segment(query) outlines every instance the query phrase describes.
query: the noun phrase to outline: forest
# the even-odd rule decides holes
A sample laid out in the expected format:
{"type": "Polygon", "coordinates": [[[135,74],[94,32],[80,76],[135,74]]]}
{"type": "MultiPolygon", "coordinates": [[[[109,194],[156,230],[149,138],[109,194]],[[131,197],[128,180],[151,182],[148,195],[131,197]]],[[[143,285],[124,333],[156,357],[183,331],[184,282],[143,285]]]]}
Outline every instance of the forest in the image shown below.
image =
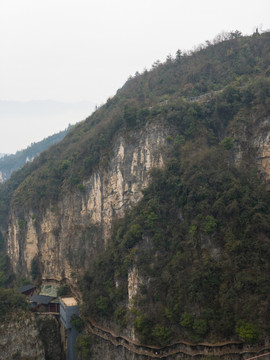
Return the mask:
{"type": "MultiPolygon", "coordinates": [[[[83,122],[79,123],[70,130],[62,141],[54,145],[11,176],[10,180],[0,186],[0,226],[3,231],[7,225],[10,206],[22,215],[29,209],[38,216],[44,212],[48,203],[53,204],[71,191],[84,192],[84,182],[98,167],[107,167],[115,139],[120,135],[126,137],[150,123],[164,123],[174,129],[174,135],[166,138],[166,162],[163,168],[151,170],[151,184],[144,190],[141,201],[113,224],[113,231],[109,246],[96,257],[79,281],[80,290],[84,296],[80,319],[85,322],[89,316],[97,321],[114,323],[120,331],[132,324],[140,341],[145,344],[164,346],[180,339],[195,342],[214,342],[236,339],[254,343],[270,334],[269,278],[270,274],[270,199],[268,179],[258,170],[256,149],[251,140],[259,124],[265,121],[265,132],[269,131],[270,101],[270,32],[243,37],[239,30],[222,36],[187,54],[178,49],[174,58],[170,55],[164,63],[154,62],[152,69],[131,77],[117,93],[83,122]],[[140,289],[131,306],[128,306],[128,274],[135,268],[139,271],[141,280],[140,289]],[[240,148],[242,156],[241,161],[237,161],[240,148]]],[[[0,306],[5,308],[10,289],[6,290],[14,280],[6,254],[5,233],[0,241],[0,297],[0,306]]],[[[18,305],[16,295],[10,304],[18,305]]]]}

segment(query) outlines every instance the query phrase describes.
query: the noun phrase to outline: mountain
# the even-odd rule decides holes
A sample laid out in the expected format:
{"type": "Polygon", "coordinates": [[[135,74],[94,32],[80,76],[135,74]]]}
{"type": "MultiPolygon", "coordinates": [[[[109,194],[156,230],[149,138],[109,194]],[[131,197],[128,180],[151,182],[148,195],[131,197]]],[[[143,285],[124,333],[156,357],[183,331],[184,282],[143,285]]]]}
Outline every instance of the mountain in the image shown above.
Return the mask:
{"type": "Polygon", "coordinates": [[[69,126],[68,128],[58,133],[48,137],[41,141],[36,143],[31,144],[28,148],[20,151],[16,152],[16,154],[9,155],[5,155],[0,158],[0,182],[4,182],[4,181],[8,180],[13,172],[19,169],[28,162],[31,162],[38,155],[43,151],[50,147],[51,145],[56,143],[62,140],[67,133],[71,128],[73,126],[69,126]]]}
{"type": "Polygon", "coordinates": [[[12,269],[17,279],[30,278],[37,282],[47,279],[63,282],[82,300],[79,322],[78,350],[82,357],[114,359],[131,358],[140,359],[146,356],[179,359],[185,357],[212,355],[238,359],[269,350],[268,342],[270,313],[269,301],[270,197],[269,191],[270,169],[269,157],[270,135],[270,33],[254,34],[248,38],[235,31],[190,53],[177,52],[175,58],[169,56],[165,63],[155,63],[152,69],[129,79],[116,95],[84,121],[73,127],[62,141],[54,145],[11,176],[10,180],[0,186],[2,247],[6,247],[12,269]]]}
{"type": "Polygon", "coordinates": [[[85,101],[74,103],[67,103],[49,100],[40,100],[20,102],[16,101],[6,101],[0,100],[0,119],[6,125],[2,127],[1,134],[1,142],[2,150],[7,152],[12,153],[12,145],[8,143],[8,139],[13,139],[12,143],[16,143],[16,149],[20,150],[25,148],[27,144],[31,144],[34,140],[39,141],[49,136],[62,130],[68,126],[68,124],[73,124],[86,118],[91,113],[95,106],[91,102],[85,101]]]}

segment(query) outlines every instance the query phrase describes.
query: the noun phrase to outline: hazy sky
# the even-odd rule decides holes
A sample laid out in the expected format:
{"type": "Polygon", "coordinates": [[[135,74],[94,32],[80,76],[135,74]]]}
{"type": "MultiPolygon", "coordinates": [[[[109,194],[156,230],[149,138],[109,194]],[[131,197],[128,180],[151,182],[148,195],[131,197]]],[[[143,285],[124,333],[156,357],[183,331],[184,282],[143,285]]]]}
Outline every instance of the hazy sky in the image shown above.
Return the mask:
{"type": "MultiPolygon", "coordinates": [[[[156,59],[163,61],[170,52],[173,56],[177,49],[188,50],[199,44],[212,39],[222,31],[240,30],[243,34],[250,34],[258,27],[263,30],[270,29],[270,0],[228,0],[224,1],[212,0],[134,0],[0,0],[0,100],[19,101],[45,100],[49,99],[64,102],[73,102],[86,101],[93,105],[103,103],[121,87],[128,77],[137,71],[141,72],[145,67],[149,69],[156,59]]],[[[39,121],[43,121],[42,117],[33,119],[21,118],[19,113],[7,121],[0,108],[0,152],[13,152],[30,144],[28,138],[23,146],[24,131],[35,141],[64,128],[70,121],[58,120],[48,121],[48,126],[38,126],[39,121]]],[[[80,113],[74,115],[74,122],[84,119],[80,113]]]]}

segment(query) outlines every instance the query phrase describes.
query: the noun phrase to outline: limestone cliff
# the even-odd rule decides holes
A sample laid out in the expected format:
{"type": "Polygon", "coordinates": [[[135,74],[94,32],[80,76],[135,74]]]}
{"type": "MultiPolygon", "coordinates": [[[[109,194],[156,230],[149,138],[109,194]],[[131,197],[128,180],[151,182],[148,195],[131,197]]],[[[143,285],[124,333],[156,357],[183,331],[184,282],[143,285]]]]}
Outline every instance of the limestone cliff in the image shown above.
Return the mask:
{"type": "Polygon", "coordinates": [[[23,316],[21,318],[17,315],[10,319],[5,321],[0,324],[0,358],[3,360],[17,359],[40,360],[45,360],[45,350],[41,340],[39,336],[39,332],[35,318],[33,315],[29,317],[29,314],[27,317],[23,316]]]}
{"type": "MultiPolygon", "coordinates": [[[[123,136],[117,136],[107,167],[101,165],[89,178],[84,181],[82,191],[76,190],[63,196],[56,206],[48,203],[45,212],[41,214],[36,214],[32,211],[25,213],[23,219],[17,216],[16,210],[11,209],[8,231],[8,252],[15,272],[26,275],[30,273],[32,260],[37,256],[41,265],[43,278],[60,280],[76,278],[75,274],[83,270],[89,261],[95,257],[98,252],[105,248],[110,237],[112,221],[124,215],[125,211],[142,198],[142,189],[146,187],[149,182],[149,170],[155,167],[162,167],[166,156],[167,138],[173,130],[160,122],[148,124],[138,132],[123,136]]],[[[236,163],[240,163],[248,153],[252,155],[265,178],[269,181],[270,167],[269,147],[270,141],[269,119],[265,119],[254,125],[256,129],[250,133],[250,129],[241,129],[241,138],[239,132],[234,133],[235,143],[235,150],[234,154],[236,163]]]]}
{"type": "Polygon", "coordinates": [[[42,270],[42,277],[60,280],[65,278],[72,279],[73,275],[84,268],[99,251],[105,248],[110,238],[111,225],[113,220],[124,215],[125,211],[142,198],[142,189],[146,187],[149,181],[149,170],[155,167],[162,167],[164,163],[166,138],[173,130],[164,124],[158,122],[148,124],[143,128],[136,132],[131,133],[127,136],[119,135],[114,144],[108,165],[104,167],[100,165],[83,184],[83,189],[65,194],[57,204],[53,206],[49,203],[43,214],[36,214],[31,211],[25,213],[23,219],[18,217],[15,209],[11,210],[8,232],[8,252],[15,272],[20,274],[29,275],[33,258],[38,257],[42,270]]]}

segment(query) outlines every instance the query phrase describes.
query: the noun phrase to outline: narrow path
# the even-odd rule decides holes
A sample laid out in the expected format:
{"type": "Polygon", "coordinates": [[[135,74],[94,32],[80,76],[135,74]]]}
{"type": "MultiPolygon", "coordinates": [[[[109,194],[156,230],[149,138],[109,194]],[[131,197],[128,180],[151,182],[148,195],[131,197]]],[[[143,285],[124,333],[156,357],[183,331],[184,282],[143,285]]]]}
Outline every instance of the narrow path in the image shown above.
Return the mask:
{"type": "Polygon", "coordinates": [[[256,356],[246,359],[247,360],[254,360],[262,357],[269,356],[270,354],[270,352],[260,355],[256,356]]]}
{"type": "Polygon", "coordinates": [[[270,346],[269,342],[260,345],[252,349],[249,345],[238,342],[231,342],[220,344],[193,344],[181,342],[162,347],[158,347],[141,344],[129,338],[117,335],[113,332],[98,325],[92,320],[88,319],[87,324],[89,331],[97,336],[109,341],[116,346],[122,346],[134,353],[154,358],[166,358],[173,355],[179,354],[192,357],[205,356],[215,356],[220,358],[226,356],[240,355],[242,356],[256,353],[259,354],[266,350],[270,351],[270,346]]]}
{"type": "MultiPolygon", "coordinates": [[[[262,354],[265,351],[270,351],[270,346],[269,339],[265,339],[261,344],[253,347],[240,341],[235,341],[213,344],[206,343],[196,344],[185,342],[179,342],[162,347],[140,344],[139,342],[125,336],[120,335],[109,329],[103,327],[98,324],[92,319],[88,317],[87,320],[87,329],[93,334],[105,340],[110,342],[115,346],[121,346],[133,353],[140,355],[147,356],[151,358],[161,358],[166,359],[167,357],[179,354],[185,356],[195,357],[210,356],[215,356],[221,358],[227,356],[233,357],[234,356],[242,356],[244,360],[246,354],[246,356],[246,360],[253,360],[265,356],[270,353],[262,354]],[[250,358],[247,357],[253,354],[258,354],[257,356],[250,358]]],[[[78,289],[74,284],[70,284],[72,291],[77,298],[82,302],[82,297],[78,289]]]]}

